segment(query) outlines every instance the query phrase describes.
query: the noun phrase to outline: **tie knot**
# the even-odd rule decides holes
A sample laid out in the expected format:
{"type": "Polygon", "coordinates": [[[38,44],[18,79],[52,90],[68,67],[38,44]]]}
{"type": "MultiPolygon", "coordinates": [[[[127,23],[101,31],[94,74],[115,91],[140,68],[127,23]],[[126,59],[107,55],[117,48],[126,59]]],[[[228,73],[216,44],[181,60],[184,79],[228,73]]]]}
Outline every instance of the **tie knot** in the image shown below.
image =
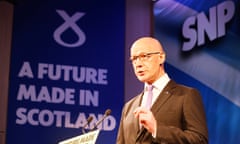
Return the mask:
{"type": "Polygon", "coordinates": [[[153,87],[153,85],[148,85],[146,88],[147,91],[152,91],[153,87]]]}

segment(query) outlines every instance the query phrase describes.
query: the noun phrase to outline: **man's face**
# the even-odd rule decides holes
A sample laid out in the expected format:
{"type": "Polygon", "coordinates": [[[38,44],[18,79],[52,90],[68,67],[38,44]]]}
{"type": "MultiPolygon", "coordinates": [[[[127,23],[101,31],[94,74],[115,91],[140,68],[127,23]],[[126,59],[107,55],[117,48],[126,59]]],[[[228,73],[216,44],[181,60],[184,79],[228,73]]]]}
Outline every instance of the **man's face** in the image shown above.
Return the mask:
{"type": "Polygon", "coordinates": [[[161,51],[158,49],[147,46],[149,45],[142,44],[141,45],[137,45],[131,48],[131,59],[135,74],[140,81],[143,82],[152,83],[158,79],[160,77],[163,70],[163,67],[160,66],[163,62],[161,55],[162,55],[161,51]]]}

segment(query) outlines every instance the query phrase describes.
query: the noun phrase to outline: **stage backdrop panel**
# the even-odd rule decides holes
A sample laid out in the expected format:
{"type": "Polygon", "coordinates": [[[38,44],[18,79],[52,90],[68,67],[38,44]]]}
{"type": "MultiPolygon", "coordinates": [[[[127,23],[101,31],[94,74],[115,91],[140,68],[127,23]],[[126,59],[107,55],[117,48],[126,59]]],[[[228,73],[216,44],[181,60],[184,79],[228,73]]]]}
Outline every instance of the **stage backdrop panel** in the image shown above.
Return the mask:
{"type": "Polygon", "coordinates": [[[52,0],[48,1],[36,0],[25,0],[23,1],[17,1],[14,8],[14,16],[10,74],[10,79],[8,111],[7,136],[7,144],[56,144],[60,141],[76,136],[89,131],[104,117],[104,114],[107,109],[111,109],[111,114],[102,121],[97,127],[101,130],[96,143],[102,143],[115,144],[116,137],[124,98],[124,48],[125,2],[121,0],[114,1],[110,0],[101,1],[97,0],[90,1],[88,0],[52,0]],[[81,129],[87,122],[89,116],[93,118],[89,125],[86,125],[86,130],[81,129]]]}
{"type": "Polygon", "coordinates": [[[232,1],[230,0],[217,0],[213,1],[205,0],[187,0],[159,0],[154,5],[154,19],[155,29],[154,34],[162,43],[166,50],[167,56],[167,62],[166,67],[171,77],[181,83],[195,87],[200,90],[204,101],[207,119],[209,134],[209,144],[235,144],[240,142],[239,132],[240,133],[239,125],[240,117],[240,64],[240,26],[239,28],[240,20],[239,10],[240,2],[239,0],[232,1]]]}

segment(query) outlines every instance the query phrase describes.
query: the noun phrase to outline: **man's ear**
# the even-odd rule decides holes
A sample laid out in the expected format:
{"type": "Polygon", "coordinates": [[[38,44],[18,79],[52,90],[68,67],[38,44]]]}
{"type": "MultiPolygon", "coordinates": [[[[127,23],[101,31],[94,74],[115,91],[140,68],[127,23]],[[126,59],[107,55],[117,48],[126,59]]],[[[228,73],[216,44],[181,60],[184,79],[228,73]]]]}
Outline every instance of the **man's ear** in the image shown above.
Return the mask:
{"type": "Polygon", "coordinates": [[[161,53],[159,56],[160,62],[160,64],[163,64],[165,62],[166,58],[166,54],[165,53],[161,53]]]}

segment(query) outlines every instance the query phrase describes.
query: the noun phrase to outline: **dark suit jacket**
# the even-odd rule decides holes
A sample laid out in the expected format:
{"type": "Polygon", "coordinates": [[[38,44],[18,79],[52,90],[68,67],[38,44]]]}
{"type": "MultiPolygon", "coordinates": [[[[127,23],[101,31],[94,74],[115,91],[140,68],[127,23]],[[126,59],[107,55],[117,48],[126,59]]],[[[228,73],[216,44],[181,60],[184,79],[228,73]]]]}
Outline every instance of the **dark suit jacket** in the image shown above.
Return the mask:
{"type": "Polygon", "coordinates": [[[137,143],[146,144],[156,143],[163,144],[208,144],[208,134],[205,115],[204,107],[202,102],[202,98],[197,90],[192,88],[177,84],[172,79],[170,81],[160,94],[156,101],[153,105],[151,109],[156,119],[157,123],[157,134],[155,138],[153,138],[151,133],[139,129],[139,125],[138,120],[134,117],[133,112],[136,108],[140,106],[141,101],[143,94],[143,92],[126,103],[122,111],[122,115],[118,132],[117,140],[117,144],[133,144],[137,143]],[[136,142],[137,135],[142,134],[141,138],[136,142]]]}

